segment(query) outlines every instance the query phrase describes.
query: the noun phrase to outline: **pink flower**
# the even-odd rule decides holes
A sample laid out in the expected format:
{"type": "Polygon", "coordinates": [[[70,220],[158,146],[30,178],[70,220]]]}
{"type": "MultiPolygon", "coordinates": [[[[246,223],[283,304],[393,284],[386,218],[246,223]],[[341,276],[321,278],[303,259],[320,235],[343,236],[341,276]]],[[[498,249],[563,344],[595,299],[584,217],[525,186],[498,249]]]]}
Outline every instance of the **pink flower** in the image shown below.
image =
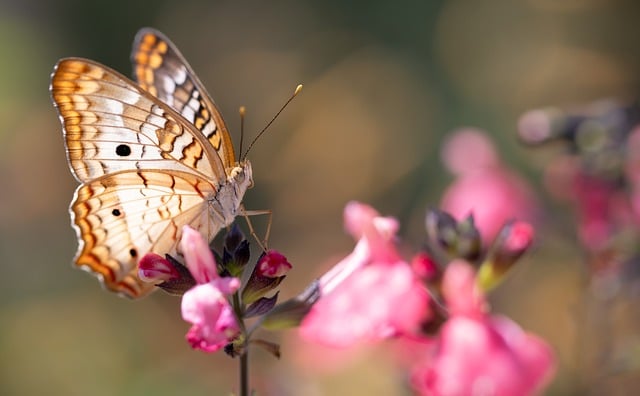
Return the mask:
{"type": "Polygon", "coordinates": [[[154,253],[148,253],[139,261],[138,270],[139,277],[144,281],[154,283],[165,282],[171,280],[180,278],[180,274],[170,262],[161,256],[154,253]]]}
{"type": "Polygon", "coordinates": [[[185,321],[193,323],[185,338],[193,348],[208,352],[217,351],[233,340],[240,333],[240,328],[227,298],[240,288],[240,280],[236,278],[222,278],[217,274],[215,259],[208,246],[200,233],[185,225],[182,236],[181,247],[188,268],[198,284],[186,292],[183,296],[181,304],[182,316],[185,321]]]}
{"type": "Polygon", "coordinates": [[[192,347],[207,352],[214,352],[222,348],[236,337],[239,333],[240,329],[226,296],[233,294],[240,286],[240,281],[236,278],[219,278],[210,282],[197,285],[185,293],[182,299],[182,316],[185,321],[193,323],[185,338],[192,347]]]}
{"type": "Polygon", "coordinates": [[[525,395],[534,394],[539,391],[549,382],[555,371],[555,360],[552,350],[543,340],[534,335],[526,333],[516,324],[504,317],[487,315],[484,297],[476,285],[474,271],[470,265],[459,260],[448,266],[443,279],[443,294],[451,315],[441,329],[432,352],[426,359],[415,367],[412,376],[412,385],[421,395],[525,395]]]}
{"type": "Polygon", "coordinates": [[[351,201],[345,208],[345,225],[349,232],[359,240],[353,252],[337,264],[319,280],[321,296],[301,324],[300,333],[303,338],[330,346],[345,347],[362,342],[372,342],[402,334],[415,332],[427,317],[429,298],[427,293],[407,262],[401,259],[394,245],[398,224],[395,219],[381,217],[372,207],[351,201]]]}
{"type": "Polygon", "coordinates": [[[271,278],[275,278],[280,277],[286,274],[292,267],[292,266],[287,260],[285,256],[278,252],[274,250],[269,250],[259,261],[257,264],[257,271],[258,275],[271,278]]]}
{"type": "Polygon", "coordinates": [[[523,179],[502,165],[493,148],[493,144],[484,134],[476,130],[466,129],[455,134],[443,148],[443,160],[451,172],[458,177],[447,189],[443,196],[440,208],[460,220],[473,213],[475,224],[480,231],[484,242],[489,243],[493,240],[506,221],[516,218],[531,221],[535,217],[536,207],[533,192],[523,179]]]}

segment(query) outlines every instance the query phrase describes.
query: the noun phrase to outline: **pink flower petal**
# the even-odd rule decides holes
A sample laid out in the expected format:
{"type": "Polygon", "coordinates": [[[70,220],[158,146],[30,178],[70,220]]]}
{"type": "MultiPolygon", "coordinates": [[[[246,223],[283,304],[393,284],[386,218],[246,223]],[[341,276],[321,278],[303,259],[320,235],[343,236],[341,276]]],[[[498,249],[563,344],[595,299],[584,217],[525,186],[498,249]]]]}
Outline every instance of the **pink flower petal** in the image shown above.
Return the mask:
{"type": "Polygon", "coordinates": [[[213,352],[222,348],[239,334],[240,330],[231,306],[226,297],[240,288],[240,281],[236,278],[219,278],[211,282],[197,285],[189,290],[183,295],[181,307],[183,320],[193,324],[186,336],[187,340],[193,348],[202,350],[206,352],[213,352]]]}
{"type": "Polygon", "coordinates": [[[321,297],[302,322],[300,333],[306,339],[332,346],[345,347],[356,343],[376,341],[407,332],[414,332],[427,317],[429,296],[409,265],[400,258],[394,243],[399,224],[395,219],[379,216],[373,208],[356,202],[350,202],[345,209],[345,226],[359,240],[353,252],[337,264],[333,268],[320,278],[321,297]]]}
{"type": "Polygon", "coordinates": [[[401,334],[415,332],[427,316],[429,298],[425,290],[416,278],[408,264],[404,262],[392,263],[372,263],[354,273],[329,294],[322,297],[313,307],[301,324],[300,333],[303,338],[326,345],[338,347],[345,347],[364,342],[373,342],[401,334]]]}
{"type": "Polygon", "coordinates": [[[505,318],[481,320],[460,316],[455,316],[448,320],[441,330],[435,356],[425,364],[417,367],[413,372],[412,381],[415,388],[423,395],[459,395],[488,394],[496,396],[525,395],[533,394],[540,390],[547,384],[555,370],[553,351],[541,339],[525,333],[514,323],[505,318]]]}
{"type": "Polygon", "coordinates": [[[469,264],[462,260],[456,260],[448,265],[444,274],[442,282],[442,293],[447,303],[447,307],[451,315],[462,315],[473,316],[484,315],[487,309],[487,305],[483,294],[476,282],[476,274],[474,269],[469,264]]]}
{"type": "Polygon", "coordinates": [[[185,264],[198,284],[204,284],[219,277],[214,257],[207,243],[199,232],[188,226],[184,226],[182,232],[180,246],[185,259],[185,264]]]}
{"type": "Polygon", "coordinates": [[[471,266],[461,261],[457,261],[448,266],[443,279],[443,293],[451,316],[441,328],[433,352],[414,368],[412,376],[412,384],[421,395],[460,395],[489,394],[495,396],[526,395],[533,394],[540,390],[549,382],[555,371],[555,359],[551,348],[541,339],[525,332],[513,322],[503,317],[489,316],[485,311],[484,297],[475,283],[475,272],[471,266]]]}

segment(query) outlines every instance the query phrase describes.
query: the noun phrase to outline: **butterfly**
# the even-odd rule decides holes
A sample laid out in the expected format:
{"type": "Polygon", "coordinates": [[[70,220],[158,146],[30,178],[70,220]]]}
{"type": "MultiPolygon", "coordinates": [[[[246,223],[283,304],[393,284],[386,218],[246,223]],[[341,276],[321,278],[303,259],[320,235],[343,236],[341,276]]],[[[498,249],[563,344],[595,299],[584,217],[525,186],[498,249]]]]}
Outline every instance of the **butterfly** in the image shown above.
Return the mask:
{"type": "Polygon", "coordinates": [[[50,93],[62,124],[67,157],[71,172],[81,185],[76,189],[70,208],[72,224],[80,241],[74,264],[96,275],[107,289],[132,298],[143,296],[153,289],[155,285],[140,280],[137,271],[138,260],[147,252],[176,255],[183,225],[190,225],[210,241],[223,228],[229,225],[244,210],[241,205],[244,194],[253,184],[251,163],[247,160],[237,160],[230,135],[217,107],[198,78],[177,48],[165,35],[151,28],[143,28],[136,35],[131,53],[135,82],[108,67],[94,61],[78,58],[62,58],[56,65],[51,77],[50,93]]]}

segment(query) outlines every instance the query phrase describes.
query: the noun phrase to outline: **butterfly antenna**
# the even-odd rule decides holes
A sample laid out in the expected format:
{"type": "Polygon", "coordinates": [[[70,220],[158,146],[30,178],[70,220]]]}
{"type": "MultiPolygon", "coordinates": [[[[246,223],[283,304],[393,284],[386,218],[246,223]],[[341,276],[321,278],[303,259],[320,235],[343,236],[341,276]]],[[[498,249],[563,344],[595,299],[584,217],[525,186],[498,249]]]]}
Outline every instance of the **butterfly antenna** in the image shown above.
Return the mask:
{"type": "Polygon", "coordinates": [[[240,106],[239,110],[240,118],[240,135],[239,150],[238,152],[239,156],[238,160],[240,160],[241,155],[243,146],[244,134],[244,120],[245,118],[246,110],[245,106],[240,106]]]}
{"type": "Polygon", "coordinates": [[[270,126],[277,118],[292,100],[299,94],[303,87],[303,85],[299,84],[292,95],[284,104],[271,120],[257,135],[253,140],[245,153],[242,157],[242,161],[246,159],[247,155],[255,143],[270,126]]]}

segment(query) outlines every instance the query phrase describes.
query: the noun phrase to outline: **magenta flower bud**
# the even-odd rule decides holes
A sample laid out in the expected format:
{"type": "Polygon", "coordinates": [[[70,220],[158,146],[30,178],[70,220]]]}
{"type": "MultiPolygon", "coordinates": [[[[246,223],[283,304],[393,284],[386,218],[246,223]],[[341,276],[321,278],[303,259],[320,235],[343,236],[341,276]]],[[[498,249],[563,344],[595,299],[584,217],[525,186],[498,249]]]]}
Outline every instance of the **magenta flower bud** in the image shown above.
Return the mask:
{"type": "Polygon", "coordinates": [[[242,298],[245,303],[250,304],[265,296],[269,292],[278,287],[285,277],[285,275],[292,267],[284,255],[274,250],[270,250],[261,256],[256,265],[242,293],[242,298]]]}
{"type": "Polygon", "coordinates": [[[179,279],[181,275],[171,262],[161,256],[154,253],[147,253],[139,262],[138,267],[138,271],[140,279],[152,283],[158,283],[172,280],[179,279]]]}
{"type": "Polygon", "coordinates": [[[518,260],[530,247],[533,241],[534,233],[534,229],[530,224],[520,221],[507,223],[501,231],[483,262],[478,272],[478,282],[484,290],[489,290],[503,280],[506,274],[514,265],[518,260]]]}
{"type": "Polygon", "coordinates": [[[519,256],[525,252],[531,246],[534,235],[534,228],[528,223],[520,221],[511,225],[511,229],[502,246],[503,253],[512,256],[519,256]]]}
{"type": "Polygon", "coordinates": [[[415,274],[420,278],[427,282],[431,282],[437,280],[441,276],[442,272],[435,261],[425,252],[422,252],[415,255],[411,261],[411,266],[415,274]]]}
{"type": "Polygon", "coordinates": [[[274,250],[269,250],[262,256],[257,264],[257,271],[258,275],[273,278],[281,277],[287,273],[292,267],[292,266],[287,260],[285,256],[274,250]]]}

